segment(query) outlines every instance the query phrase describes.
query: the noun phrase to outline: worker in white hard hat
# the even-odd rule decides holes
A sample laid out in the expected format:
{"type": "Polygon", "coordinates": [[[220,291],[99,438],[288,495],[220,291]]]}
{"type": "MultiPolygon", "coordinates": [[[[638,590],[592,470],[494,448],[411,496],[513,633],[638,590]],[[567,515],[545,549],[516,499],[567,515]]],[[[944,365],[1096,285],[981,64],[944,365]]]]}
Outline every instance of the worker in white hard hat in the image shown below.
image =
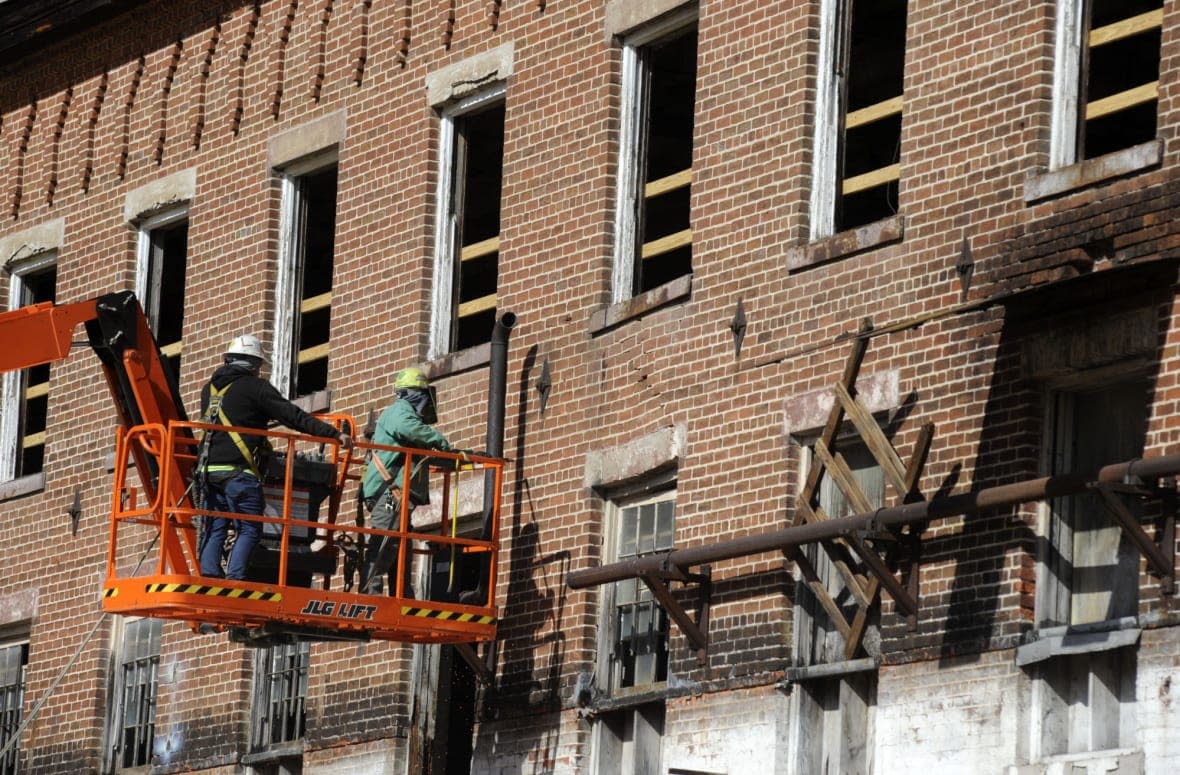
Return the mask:
{"type": "MultiPolygon", "coordinates": [[[[272,421],[309,435],[331,439],[347,450],[353,444],[350,435],[312,416],[284,398],[272,384],[259,376],[267,360],[259,338],[242,334],[231,341],[224,354],[224,363],[216,369],[201,393],[202,420],[207,423],[265,430],[272,421]]],[[[261,515],[265,507],[262,480],[269,446],[265,436],[229,431],[212,431],[202,438],[206,495],[206,505],[210,510],[250,515],[261,515]]],[[[234,579],[246,579],[250,557],[262,533],[263,523],[251,520],[235,520],[213,517],[203,532],[200,547],[201,576],[234,579]],[[221,560],[231,521],[235,524],[237,535],[224,572],[221,560]]]]}
{"type": "MultiPolygon", "coordinates": [[[[431,427],[437,420],[434,391],[422,371],[414,367],[408,367],[397,373],[394,383],[397,398],[379,417],[372,441],[377,444],[431,450],[449,451],[452,447],[443,434],[431,427]]],[[[373,453],[362,481],[362,496],[371,515],[371,527],[397,531],[400,518],[400,506],[403,489],[404,459],[403,453],[381,450],[373,453]]],[[[360,579],[362,593],[381,594],[384,578],[397,558],[400,546],[397,539],[372,534],[368,543],[360,579]]],[[[411,473],[409,492],[411,509],[429,502],[428,471],[420,456],[411,473]]],[[[405,596],[411,596],[408,581],[403,584],[405,596]]],[[[408,564],[402,576],[408,576],[408,564]]]]}

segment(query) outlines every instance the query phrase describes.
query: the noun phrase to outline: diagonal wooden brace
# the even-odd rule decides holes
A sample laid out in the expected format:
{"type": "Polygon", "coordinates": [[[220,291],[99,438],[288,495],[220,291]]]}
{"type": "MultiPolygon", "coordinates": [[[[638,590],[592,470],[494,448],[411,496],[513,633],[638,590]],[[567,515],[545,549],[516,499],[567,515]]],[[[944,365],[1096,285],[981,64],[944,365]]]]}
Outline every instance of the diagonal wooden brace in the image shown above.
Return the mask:
{"type": "Polygon", "coordinates": [[[1125,533],[1137,547],[1153,570],[1162,579],[1161,590],[1164,594],[1171,594],[1174,589],[1175,575],[1174,540],[1165,548],[1161,548],[1147,535],[1138,521],[1116,494],[1121,489],[1116,485],[1097,483],[1092,486],[1099,492],[1108,510],[1113,514],[1125,533]],[[1164,583],[1169,591],[1163,591],[1164,583]]]}
{"type": "Polygon", "coordinates": [[[489,686],[492,682],[492,675],[488,667],[478,655],[474,645],[467,643],[457,643],[452,645],[455,650],[464,660],[472,670],[478,682],[484,686],[489,686]]]}
{"type": "MultiPolygon", "coordinates": [[[[707,629],[700,627],[688,614],[675,598],[659,572],[640,572],[639,577],[650,590],[656,599],[689,640],[691,645],[697,650],[697,659],[699,665],[707,664],[707,629]]],[[[712,577],[707,572],[698,578],[702,581],[703,591],[706,595],[712,577]]],[[[707,625],[707,602],[701,607],[701,621],[707,625]]]]}

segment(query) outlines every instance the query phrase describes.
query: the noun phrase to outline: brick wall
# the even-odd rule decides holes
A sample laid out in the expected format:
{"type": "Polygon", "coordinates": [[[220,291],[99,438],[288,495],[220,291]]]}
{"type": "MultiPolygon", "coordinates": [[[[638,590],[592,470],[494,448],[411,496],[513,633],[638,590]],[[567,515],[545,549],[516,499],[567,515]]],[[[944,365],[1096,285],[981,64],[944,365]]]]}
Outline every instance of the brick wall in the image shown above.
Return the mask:
{"type": "MultiPolygon", "coordinates": [[[[437,120],[424,95],[427,76],[471,56],[510,44],[498,301],[521,318],[510,342],[504,454],[512,459],[505,488],[497,681],[475,735],[474,772],[587,772],[591,726],[575,712],[577,676],[594,670],[599,592],[569,590],[564,574],[601,560],[604,498],[582,481],[587,456],[676,425],[688,428],[677,471],[677,546],[694,546],[790,525],[802,455],[783,429],[786,402],[835,382],[847,353],[846,335],[868,316],[879,327],[974,301],[979,307],[874,338],[861,372],[897,374],[901,404],[888,412],[888,434],[904,458],[928,420],[937,430],[920,489],[928,497],[1015,482],[1040,474],[1043,382],[1028,377],[1025,348],[1042,328],[1064,333],[1077,322],[1062,313],[1089,303],[1083,318],[1108,315],[1111,287],[1154,310],[1159,332],[1146,454],[1170,453],[1178,437],[1174,270],[1142,268],[1176,256],[1175,168],[1177,11],[1165,9],[1157,162],[1026,202],[1026,191],[1046,186],[1053,55],[1053,3],[909,3],[898,237],[809,263],[807,241],[818,48],[818,3],[701,2],[692,207],[694,270],[690,296],[607,327],[594,322],[609,302],[622,54],[606,34],[601,0],[161,2],[156,0],[0,66],[0,238],[55,218],[66,218],[58,265],[59,302],[134,286],[136,229],[123,216],[127,193],[178,171],[196,170],[190,217],[182,394],[190,411],[226,340],[247,329],[271,341],[279,235],[279,186],[266,158],[272,137],[342,111],[331,355],[332,408],[361,416],[388,403],[392,373],[425,357],[430,320],[433,226],[438,158],[437,120]],[[739,357],[728,327],[740,300],[749,323],[739,357]],[[546,362],[554,384],[543,413],[535,385],[546,362]],[[969,258],[975,273],[965,294],[955,267],[969,258]]],[[[1017,724],[1005,711],[1022,689],[1009,651],[1032,626],[1038,512],[1032,503],[924,526],[919,623],[912,631],[886,599],[873,771],[895,772],[926,764],[984,772],[1015,761],[1017,724]]],[[[0,502],[0,535],[10,558],[0,594],[37,590],[25,708],[43,695],[99,617],[95,594],[105,569],[113,410],[95,390],[95,361],[83,351],[54,366],[44,491],[0,502]],[[80,487],[83,518],[73,536],[65,512],[80,487]]],[[[663,765],[736,772],[751,758],[784,772],[783,695],[771,687],[790,658],[792,566],[769,553],[715,565],[707,666],[699,668],[686,638],[673,630],[670,672],[699,691],[669,702],[663,765]]],[[[319,771],[401,771],[410,734],[411,647],[376,643],[313,646],[305,767],[319,771]]],[[[245,751],[251,662],[240,647],[166,626],[157,734],[160,771],[230,768],[245,751]]],[[[105,623],[20,743],[28,772],[82,771],[99,761],[110,635],[105,623]]],[[[1143,750],[1158,772],[1177,756],[1149,730],[1167,729],[1175,636],[1165,627],[1143,641],[1143,750]]],[[[436,368],[442,431],[459,447],[483,448],[487,369],[436,368]]],[[[1142,572],[1141,611],[1171,625],[1153,578],[1142,572]]],[[[147,540],[119,559],[134,563],[147,540]]]]}

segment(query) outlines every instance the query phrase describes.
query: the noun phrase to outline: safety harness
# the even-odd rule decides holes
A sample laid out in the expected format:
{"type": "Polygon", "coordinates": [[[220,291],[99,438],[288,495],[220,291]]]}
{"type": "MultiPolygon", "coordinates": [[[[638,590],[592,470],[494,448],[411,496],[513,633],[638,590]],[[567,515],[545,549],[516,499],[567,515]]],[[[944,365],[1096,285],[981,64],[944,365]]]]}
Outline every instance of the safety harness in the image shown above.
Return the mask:
{"type": "MultiPolygon", "coordinates": [[[[209,404],[201,421],[207,424],[213,424],[215,419],[225,426],[233,425],[222,407],[223,401],[230,388],[234,385],[236,381],[227,384],[224,388],[218,389],[210,382],[209,387],[209,404]]],[[[261,475],[253,455],[239,433],[227,429],[227,433],[238,449],[246,463],[250,471],[257,479],[261,480],[261,475]]],[[[207,464],[204,469],[207,472],[225,472],[237,470],[241,466],[230,464],[207,464]]],[[[200,439],[203,448],[208,446],[207,435],[202,429],[200,439]]]]}

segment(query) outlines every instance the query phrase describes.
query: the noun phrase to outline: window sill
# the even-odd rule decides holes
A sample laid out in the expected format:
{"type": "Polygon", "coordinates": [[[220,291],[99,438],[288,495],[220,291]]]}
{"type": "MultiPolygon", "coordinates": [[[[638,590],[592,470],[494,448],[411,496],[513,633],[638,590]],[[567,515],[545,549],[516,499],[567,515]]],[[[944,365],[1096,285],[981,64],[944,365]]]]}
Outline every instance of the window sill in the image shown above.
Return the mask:
{"type": "Polygon", "coordinates": [[[1065,754],[1042,757],[1037,763],[1028,765],[1013,765],[1005,768],[1005,775],[1051,775],[1055,773],[1076,771],[1080,769],[1091,772],[1143,772],[1143,752],[1133,749],[1110,749],[1098,751],[1065,754]],[[1082,765],[1079,769],[1065,765],[1082,765]]]}
{"type": "Polygon", "coordinates": [[[11,480],[7,482],[0,483],[0,501],[9,500],[43,491],[45,487],[45,476],[43,472],[11,480]]]}
{"type": "Polygon", "coordinates": [[[588,329],[591,336],[596,336],[630,320],[639,318],[664,306],[691,297],[692,275],[688,274],[664,284],[633,298],[595,310],[590,317],[588,329]]]}
{"type": "Polygon", "coordinates": [[[786,254],[787,267],[790,272],[852,255],[874,248],[901,241],[904,231],[904,217],[899,214],[860,227],[816,240],[808,244],[789,248],[786,254]]]}
{"type": "Polygon", "coordinates": [[[322,412],[330,411],[332,400],[332,389],[325,389],[302,396],[290,401],[307,413],[322,412]]]}
{"type": "Polygon", "coordinates": [[[606,713],[633,708],[643,705],[691,694],[694,692],[694,685],[678,683],[663,683],[651,684],[638,687],[631,687],[614,691],[613,695],[598,698],[591,704],[590,711],[594,714],[606,713]]]}
{"type": "Polygon", "coordinates": [[[441,356],[427,363],[425,370],[427,379],[432,380],[457,374],[486,366],[490,363],[491,350],[490,343],[484,343],[453,353],[441,356]]]}
{"type": "Polygon", "coordinates": [[[1015,660],[1017,666],[1022,667],[1056,657],[1065,655],[1104,652],[1136,644],[1142,631],[1135,616],[1119,619],[1083,625],[1051,627],[1033,631],[1032,636],[1035,640],[1016,647],[1015,660]]]}
{"type": "Polygon", "coordinates": [[[776,685],[783,689],[790,684],[812,680],[843,676],[863,672],[870,672],[878,670],[880,662],[878,658],[868,657],[866,658],[830,663],[788,668],[785,671],[785,679],[776,685]]]}
{"type": "Polygon", "coordinates": [[[284,759],[302,758],[304,751],[304,744],[302,740],[276,744],[264,749],[245,754],[241,758],[241,763],[247,765],[263,764],[277,762],[284,759]]]}
{"type": "Polygon", "coordinates": [[[1024,202],[1030,204],[1067,193],[1115,178],[1132,174],[1160,165],[1163,155],[1163,139],[1157,139],[1145,143],[1045,173],[1030,175],[1026,180],[1024,188],[1024,202]]]}

